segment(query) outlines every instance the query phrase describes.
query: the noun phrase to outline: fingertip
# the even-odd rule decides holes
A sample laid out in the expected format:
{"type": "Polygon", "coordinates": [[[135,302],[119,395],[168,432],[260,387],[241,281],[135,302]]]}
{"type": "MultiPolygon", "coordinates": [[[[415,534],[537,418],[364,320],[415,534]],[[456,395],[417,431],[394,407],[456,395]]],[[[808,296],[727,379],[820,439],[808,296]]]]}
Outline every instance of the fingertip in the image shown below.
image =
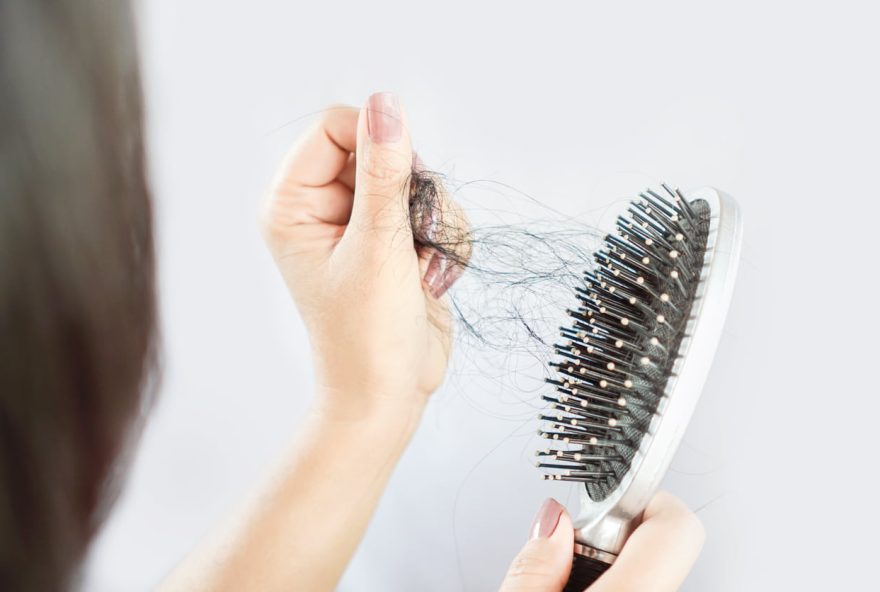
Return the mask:
{"type": "Polygon", "coordinates": [[[391,183],[398,184],[409,179],[412,174],[413,155],[408,127],[408,120],[397,96],[391,93],[381,92],[372,94],[361,110],[358,121],[357,137],[357,175],[360,181],[384,187],[391,183]]]}
{"type": "Polygon", "coordinates": [[[572,520],[565,507],[560,504],[561,511],[555,529],[546,542],[552,548],[550,560],[552,567],[550,571],[553,575],[553,584],[549,589],[555,590],[560,589],[568,579],[570,573],[574,548],[574,533],[572,520]]]}
{"type": "Polygon", "coordinates": [[[558,501],[551,497],[544,500],[537,513],[534,518],[530,532],[530,540],[551,538],[558,526],[562,514],[565,514],[565,508],[558,501]]]}
{"type": "Polygon", "coordinates": [[[409,123],[406,110],[397,94],[389,92],[377,92],[370,95],[359,112],[358,130],[359,148],[371,145],[393,154],[398,154],[406,157],[406,169],[408,173],[412,172],[414,159],[409,130],[409,123]]]}
{"type": "Polygon", "coordinates": [[[682,500],[668,492],[664,491],[659,491],[653,497],[646,508],[644,516],[645,520],[653,516],[663,514],[674,515],[690,513],[690,509],[686,506],[682,500]]]}
{"type": "Polygon", "coordinates": [[[548,498],[541,506],[532,524],[529,539],[511,564],[501,588],[503,592],[542,590],[553,591],[561,590],[568,578],[571,569],[573,541],[573,530],[571,520],[565,508],[553,498],[548,498]]]}
{"type": "Polygon", "coordinates": [[[399,142],[403,135],[403,116],[399,98],[394,93],[386,92],[378,92],[373,94],[367,99],[366,110],[367,131],[371,140],[381,144],[399,142]]]}
{"type": "Polygon", "coordinates": [[[544,503],[535,519],[530,540],[543,539],[544,543],[552,547],[556,556],[570,562],[574,546],[574,533],[572,520],[565,507],[553,498],[548,498],[544,503]]]}
{"type": "Polygon", "coordinates": [[[556,528],[550,538],[554,540],[554,542],[567,544],[573,547],[574,536],[572,519],[564,506],[562,506],[562,510],[556,528]]]}
{"type": "Polygon", "coordinates": [[[674,527],[691,541],[697,542],[701,545],[705,539],[706,531],[701,519],[679,498],[665,491],[661,491],[656,494],[649,504],[644,517],[645,521],[652,520],[672,523],[674,527]]]}

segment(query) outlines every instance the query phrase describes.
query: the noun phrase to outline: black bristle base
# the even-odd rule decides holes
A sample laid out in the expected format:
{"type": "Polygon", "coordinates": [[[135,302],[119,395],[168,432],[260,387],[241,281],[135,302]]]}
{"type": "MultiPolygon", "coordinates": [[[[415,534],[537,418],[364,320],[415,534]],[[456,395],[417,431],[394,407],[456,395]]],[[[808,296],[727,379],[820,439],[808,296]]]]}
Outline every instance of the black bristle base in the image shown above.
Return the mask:
{"type": "Polygon", "coordinates": [[[564,341],[555,345],[556,361],[552,363],[556,376],[548,381],[557,392],[543,397],[549,406],[540,417],[545,423],[539,432],[551,445],[538,453],[538,466],[546,470],[545,479],[584,482],[592,500],[605,499],[626,474],[661,399],[687,325],[704,260],[710,213],[706,201],[687,202],[680,192],[664,186],[661,191],[646,190],[628,209],[628,216],[617,219],[617,236],[608,236],[595,257],[595,268],[584,275],[584,286],[577,290],[578,307],[568,310],[571,326],[559,328],[564,341]]]}

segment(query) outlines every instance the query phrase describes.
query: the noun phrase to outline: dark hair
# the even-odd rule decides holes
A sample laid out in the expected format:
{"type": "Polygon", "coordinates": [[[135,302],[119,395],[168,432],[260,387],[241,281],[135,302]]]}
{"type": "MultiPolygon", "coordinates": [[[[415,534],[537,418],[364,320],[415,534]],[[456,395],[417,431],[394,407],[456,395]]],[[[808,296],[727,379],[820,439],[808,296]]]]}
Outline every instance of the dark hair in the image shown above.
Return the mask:
{"type": "Polygon", "coordinates": [[[126,1],[88,0],[0,0],[0,590],[59,590],[68,586],[114,492],[113,467],[145,402],[155,360],[154,256],[151,208],[144,168],[141,93],[131,8],[126,1]]]}

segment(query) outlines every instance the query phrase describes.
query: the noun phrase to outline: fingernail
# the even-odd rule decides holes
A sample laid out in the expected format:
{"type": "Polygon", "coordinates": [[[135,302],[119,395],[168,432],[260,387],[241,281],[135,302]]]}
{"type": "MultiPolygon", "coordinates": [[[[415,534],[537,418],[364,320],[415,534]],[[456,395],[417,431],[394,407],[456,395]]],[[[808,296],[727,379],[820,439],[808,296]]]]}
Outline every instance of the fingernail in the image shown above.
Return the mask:
{"type": "Polygon", "coordinates": [[[413,152],[412,167],[415,172],[424,172],[425,168],[424,163],[417,153],[413,152]]]}
{"type": "Polygon", "coordinates": [[[382,92],[375,93],[369,97],[367,109],[367,124],[369,136],[375,142],[380,143],[397,142],[402,136],[402,123],[398,98],[392,93],[382,92]]]}
{"type": "Polygon", "coordinates": [[[541,538],[548,538],[552,536],[558,524],[564,509],[554,498],[549,498],[544,501],[533,522],[531,530],[530,540],[541,538]]]}
{"type": "Polygon", "coordinates": [[[461,277],[463,270],[461,266],[452,262],[444,255],[440,253],[435,253],[430,260],[424,279],[429,291],[433,297],[438,299],[443,296],[454,283],[461,277]]]}

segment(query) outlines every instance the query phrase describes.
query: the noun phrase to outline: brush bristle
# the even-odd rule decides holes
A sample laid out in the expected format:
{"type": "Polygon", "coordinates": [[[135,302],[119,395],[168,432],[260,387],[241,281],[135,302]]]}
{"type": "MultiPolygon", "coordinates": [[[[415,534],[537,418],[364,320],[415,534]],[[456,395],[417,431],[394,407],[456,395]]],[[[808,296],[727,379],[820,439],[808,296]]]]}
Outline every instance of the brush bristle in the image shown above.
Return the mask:
{"type": "Polygon", "coordinates": [[[601,500],[614,490],[626,474],[661,400],[684,334],[703,265],[709,224],[709,205],[702,201],[688,202],[679,191],[663,185],[662,191],[646,190],[629,208],[626,217],[617,218],[617,236],[608,235],[601,250],[595,254],[595,271],[585,273],[585,287],[577,289],[579,308],[567,311],[573,325],[560,328],[564,343],[556,344],[555,378],[547,379],[556,391],[542,398],[550,405],[539,417],[546,423],[538,432],[552,444],[538,453],[538,466],[545,470],[545,479],[584,482],[592,499],[601,500]]]}

